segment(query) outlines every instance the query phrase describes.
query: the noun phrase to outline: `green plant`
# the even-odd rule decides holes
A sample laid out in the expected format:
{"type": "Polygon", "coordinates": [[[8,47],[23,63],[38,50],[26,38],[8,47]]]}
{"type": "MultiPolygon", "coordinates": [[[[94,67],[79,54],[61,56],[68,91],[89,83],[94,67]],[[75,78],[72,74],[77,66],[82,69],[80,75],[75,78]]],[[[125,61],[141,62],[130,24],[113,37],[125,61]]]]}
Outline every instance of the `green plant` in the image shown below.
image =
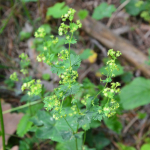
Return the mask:
{"type": "MultiPolygon", "coordinates": [[[[149,9],[150,5],[150,1],[148,0],[144,1],[146,0],[131,0],[125,7],[125,8],[127,12],[128,13],[133,16],[136,16],[140,14],[141,17],[146,21],[150,21],[150,11],[149,9]]],[[[121,0],[121,3],[125,2],[125,0],[121,0]]]]}
{"type": "Polygon", "coordinates": [[[84,19],[87,17],[88,13],[88,11],[84,9],[85,10],[80,10],[78,13],[79,19],[83,20],[84,19]]]}
{"type": "MultiPolygon", "coordinates": [[[[64,146],[63,150],[66,150],[68,146],[74,145],[75,146],[68,149],[76,150],[80,150],[85,147],[87,149],[84,145],[86,135],[86,131],[91,127],[92,120],[96,120],[100,121],[104,118],[113,116],[116,112],[116,110],[119,106],[114,97],[120,90],[118,87],[121,83],[111,83],[112,79],[115,75],[113,71],[119,67],[115,64],[116,59],[122,54],[118,51],[116,52],[111,49],[108,51],[108,55],[112,58],[107,62],[106,69],[108,73],[105,80],[100,79],[100,81],[104,83],[105,87],[96,94],[96,96],[91,96],[87,91],[81,93],[85,87],[77,82],[78,74],[77,70],[80,66],[81,60],[79,55],[73,54],[71,52],[71,44],[75,44],[77,42],[74,36],[75,31],[83,26],[78,19],[75,24],[72,21],[74,16],[75,10],[70,8],[67,14],[62,15],[62,22],[58,30],[60,36],[65,35],[65,44],[68,44],[70,48],[61,50],[57,53],[53,51],[54,47],[58,44],[59,38],[52,35],[48,37],[44,28],[40,27],[35,33],[35,37],[39,39],[43,39],[43,48],[37,58],[39,62],[43,61],[45,63],[51,66],[51,71],[59,76],[60,79],[58,87],[54,89],[52,93],[48,94],[44,93],[43,87],[40,80],[30,79],[23,80],[22,91],[28,91],[28,96],[39,96],[43,100],[46,111],[39,110],[34,114],[31,107],[29,112],[24,117],[18,127],[18,133],[21,137],[28,131],[35,132],[36,138],[46,139],[50,139],[58,142],[64,146]],[[105,99],[101,105],[98,97],[101,93],[105,99]],[[26,129],[22,131],[23,122],[27,122],[28,120],[32,121],[24,128],[26,129]],[[65,24],[66,19],[70,21],[70,24],[65,24]],[[82,140],[83,133],[85,138],[82,140]],[[110,86],[108,88],[107,86],[109,82],[110,86]],[[78,129],[82,127],[82,131],[78,129]]],[[[21,62],[21,71],[26,77],[28,74],[27,67],[29,66],[30,62],[26,54],[20,54],[21,62]]],[[[11,75],[11,79],[18,80],[16,72],[11,75]]],[[[87,86],[93,86],[89,82],[87,86]]]]}
{"type": "Polygon", "coordinates": [[[120,97],[120,102],[125,110],[130,110],[140,106],[146,105],[146,104],[150,103],[149,96],[150,98],[150,80],[148,79],[146,79],[142,77],[137,77],[139,78],[135,78],[132,82],[127,85],[123,87],[119,95],[120,97]]]}
{"type": "Polygon", "coordinates": [[[103,18],[107,17],[111,17],[112,13],[116,11],[116,9],[114,5],[108,5],[108,4],[104,2],[103,1],[100,5],[95,8],[93,13],[92,18],[96,19],[97,20],[103,19],[103,18]]]}
{"type": "Polygon", "coordinates": [[[65,2],[61,2],[63,3],[56,3],[53,7],[49,7],[46,16],[47,14],[47,18],[49,16],[53,16],[55,18],[59,18],[64,14],[66,14],[69,8],[68,6],[65,6],[65,2]]]}

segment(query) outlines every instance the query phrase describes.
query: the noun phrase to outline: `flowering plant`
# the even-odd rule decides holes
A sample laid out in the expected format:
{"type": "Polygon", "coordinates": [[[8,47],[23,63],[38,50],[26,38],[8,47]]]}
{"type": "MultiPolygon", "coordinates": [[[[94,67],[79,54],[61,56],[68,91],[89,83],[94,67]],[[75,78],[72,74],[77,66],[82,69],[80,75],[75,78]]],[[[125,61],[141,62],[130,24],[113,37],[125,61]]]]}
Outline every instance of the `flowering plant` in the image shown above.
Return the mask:
{"type": "MultiPolygon", "coordinates": [[[[33,79],[29,81],[23,83],[22,87],[22,91],[28,89],[28,95],[31,96],[36,95],[40,96],[44,103],[44,107],[47,112],[43,112],[38,113],[37,117],[39,122],[37,123],[34,119],[32,120],[35,126],[43,125],[45,128],[42,127],[36,131],[38,136],[40,132],[40,136],[44,138],[49,138],[55,141],[62,142],[66,142],[71,141],[75,142],[75,149],[84,149],[84,142],[80,142],[79,139],[82,140],[82,136],[83,132],[78,128],[82,128],[84,132],[90,128],[89,124],[90,124],[93,119],[100,121],[105,117],[109,117],[115,114],[116,110],[119,106],[114,97],[120,90],[118,87],[121,84],[117,82],[115,83],[111,83],[114,76],[113,72],[117,67],[115,60],[122,54],[118,51],[116,52],[111,49],[108,52],[108,56],[112,57],[107,63],[107,67],[105,68],[107,71],[107,76],[105,80],[100,79],[101,82],[105,83],[105,87],[95,96],[88,94],[84,94],[82,99],[78,98],[78,94],[81,89],[84,88],[81,84],[77,82],[78,74],[78,69],[80,66],[81,60],[79,56],[80,55],[72,54],[70,50],[71,44],[75,44],[77,42],[74,36],[75,31],[82,27],[81,21],[77,20],[76,23],[72,22],[74,16],[75,10],[70,8],[67,14],[62,16],[62,22],[58,30],[59,36],[65,35],[65,44],[69,44],[69,48],[62,50],[56,56],[50,49],[59,41],[58,37],[55,38],[53,35],[47,38],[44,28],[40,27],[35,34],[35,38],[44,38],[43,48],[44,50],[37,56],[37,60],[40,62],[42,61],[47,64],[51,66],[51,71],[59,76],[60,79],[58,87],[54,89],[51,95],[45,96],[43,93],[41,82],[38,78],[38,80],[33,79]],[[102,94],[105,98],[105,102],[101,105],[98,98],[98,94],[102,94]],[[70,21],[69,25],[65,24],[66,20],[70,21]],[[41,117],[41,114],[44,114],[45,119],[41,117]],[[48,135],[43,133],[51,131],[48,135]],[[66,101],[68,101],[68,105],[67,106],[66,101]],[[43,131],[47,129],[50,131],[43,131]],[[106,86],[110,83],[109,87],[106,86]]],[[[27,68],[30,62],[26,54],[21,54],[20,56],[22,64],[21,71],[24,75],[28,74],[27,68]]],[[[15,72],[9,77],[13,80],[18,80],[17,74],[15,72]]]]}

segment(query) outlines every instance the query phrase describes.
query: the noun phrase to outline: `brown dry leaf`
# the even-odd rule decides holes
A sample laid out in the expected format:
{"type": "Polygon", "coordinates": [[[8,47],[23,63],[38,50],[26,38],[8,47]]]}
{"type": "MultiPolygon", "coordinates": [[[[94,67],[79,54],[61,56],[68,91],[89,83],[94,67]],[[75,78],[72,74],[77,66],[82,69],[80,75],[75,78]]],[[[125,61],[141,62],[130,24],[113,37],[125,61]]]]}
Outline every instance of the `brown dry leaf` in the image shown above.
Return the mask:
{"type": "MultiPolygon", "coordinates": [[[[9,138],[11,134],[12,134],[16,131],[17,127],[18,124],[20,120],[23,116],[23,113],[17,113],[19,114],[15,113],[7,113],[3,115],[4,122],[5,132],[5,141],[7,145],[7,143],[9,138]]],[[[9,104],[5,104],[7,103],[3,104],[2,105],[2,110],[5,111],[9,109],[11,109],[11,105],[9,104]]],[[[0,150],[2,149],[2,137],[0,137],[0,150]]],[[[17,150],[16,148],[15,150],[17,150]]]]}

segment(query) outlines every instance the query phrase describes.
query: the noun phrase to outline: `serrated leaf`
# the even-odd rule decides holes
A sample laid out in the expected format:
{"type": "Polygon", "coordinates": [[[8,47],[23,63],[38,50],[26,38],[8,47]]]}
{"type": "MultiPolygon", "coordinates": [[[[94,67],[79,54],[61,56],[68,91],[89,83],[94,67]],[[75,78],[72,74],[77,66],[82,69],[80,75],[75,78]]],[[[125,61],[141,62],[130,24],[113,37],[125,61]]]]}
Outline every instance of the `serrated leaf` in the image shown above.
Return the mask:
{"type": "Polygon", "coordinates": [[[75,55],[71,54],[70,57],[71,61],[71,65],[73,69],[73,70],[77,70],[80,66],[81,60],[79,56],[80,55],[75,55]]]}
{"type": "Polygon", "coordinates": [[[75,83],[74,85],[73,83],[69,89],[69,84],[67,84],[59,86],[60,90],[56,92],[58,93],[57,94],[61,93],[59,92],[64,92],[64,97],[66,97],[70,95],[76,94],[80,89],[80,87],[79,83],[75,83]]]}
{"type": "Polygon", "coordinates": [[[92,123],[91,122],[91,120],[93,116],[93,112],[89,111],[87,111],[83,114],[85,115],[80,116],[77,121],[78,121],[80,127],[86,124],[92,123]]]}
{"type": "Polygon", "coordinates": [[[114,5],[108,5],[107,3],[103,2],[101,4],[94,9],[94,12],[92,16],[94,19],[99,20],[107,17],[111,17],[112,13],[116,11],[116,9],[114,5]]]}
{"type": "Polygon", "coordinates": [[[64,63],[65,62],[61,62],[57,65],[53,65],[51,68],[52,73],[56,73],[58,75],[62,74],[62,72],[63,74],[65,70],[64,63]]]}
{"type": "Polygon", "coordinates": [[[59,18],[63,15],[66,14],[69,8],[68,6],[65,6],[65,2],[61,2],[63,3],[56,3],[53,7],[49,7],[47,11],[47,14],[45,15],[49,16],[53,16],[55,18],[59,18]]]}
{"type": "MultiPolygon", "coordinates": [[[[50,139],[54,141],[63,142],[66,140],[69,140],[73,138],[73,134],[69,133],[72,132],[70,128],[64,119],[64,118],[61,119],[56,121],[52,116],[50,113],[43,111],[39,111],[35,117],[37,118],[39,122],[42,123],[42,127],[40,123],[40,126],[37,130],[36,133],[36,137],[43,139],[50,139]]],[[[73,119],[69,117],[67,118],[66,116],[66,118],[70,125],[73,129],[75,132],[77,127],[76,119],[71,120],[73,119]]],[[[34,121],[35,125],[39,125],[35,122],[34,121]]]]}
{"type": "Polygon", "coordinates": [[[124,109],[128,110],[133,109],[137,107],[145,105],[149,103],[150,103],[150,81],[149,79],[141,78],[143,77],[139,77],[135,79],[131,82],[131,83],[123,87],[119,96],[120,96],[120,102],[122,105],[124,109]]]}
{"type": "Polygon", "coordinates": [[[27,114],[23,116],[18,125],[17,130],[17,135],[21,137],[22,137],[28,132],[31,127],[33,123],[29,121],[30,117],[30,116],[31,115],[27,114]]]}

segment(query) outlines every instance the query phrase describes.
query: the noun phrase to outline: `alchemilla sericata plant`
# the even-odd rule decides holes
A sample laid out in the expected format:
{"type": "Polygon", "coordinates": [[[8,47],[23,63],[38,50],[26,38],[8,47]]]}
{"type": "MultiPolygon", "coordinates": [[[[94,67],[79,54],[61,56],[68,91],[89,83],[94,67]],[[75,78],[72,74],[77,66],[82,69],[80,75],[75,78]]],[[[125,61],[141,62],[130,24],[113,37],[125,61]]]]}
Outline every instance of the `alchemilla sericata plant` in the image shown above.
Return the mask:
{"type": "MultiPolygon", "coordinates": [[[[101,82],[105,83],[105,87],[95,95],[85,94],[82,99],[78,99],[78,94],[81,88],[85,88],[81,84],[77,82],[78,74],[78,69],[80,66],[81,60],[79,55],[72,54],[70,50],[71,44],[75,44],[77,42],[74,36],[75,31],[82,27],[82,25],[80,21],[73,22],[74,13],[77,12],[73,9],[71,7],[66,15],[65,13],[62,17],[62,22],[58,30],[59,36],[65,36],[65,44],[69,45],[68,49],[61,50],[57,55],[51,52],[51,48],[59,41],[58,37],[51,36],[47,36],[44,28],[40,27],[35,33],[35,37],[44,39],[43,47],[43,51],[36,57],[39,62],[43,62],[51,66],[51,71],[59,76],[60,80],[59,82],[59,86],[53,90],[52,95],[44,96],[42,88],[41,81],[33,79],[28,81],[28,80],[24,81],[22,87],[22,91],[28,90],[28,95],[31,96],[36,95],[40,96],[44,103],[44,108],[45,106],[46,111],[51,112],[53,119],[57,122],[61,122],[63,119],[67,124],[70,129],[59,129],[60,133],[59,136],[62,136],[63,142],[69,140],[75,140],[76,144],[76,149],[80,149],[79,143],[78,143],[77,139],[82,137],[77,135],[80,133],[82,134],[81,129],[79,133],[79,128],[86,130],[90,128],[89,124],[91,123],[92,119],[101,121],[105,117],[109,117],[115,114],[116,110],[119,106],[114,97],[120,90],[118,87],[121,84],[117,82],[115,83],[111,83],[114,76],[113,71],[118,68],[115,62],[115,60],[122,54],[118,51],[114,51],[111,49],[107,52],[111,59],[107,63],[107,67],[105,68],[107,71],[107,76],[105,80],[100,79],[101,82]],[[102,94],[105,102],[102,104],[100,104],[100,100],[98,98],[98,94],[102,94]],[[68,96],[70,101],[69,105],[64,104],[68,96]],[[71,22],[69,24],[65,24],[66,20],[68,20],[71,22]],[[71,121],[75,121],[74,125],[71,124],[71,121]],[[75,128],[72,126],[76,126],[75,128]]],[[[23,53],[20,55],[21,61],[21,72],[25,75],[23,76],[28,76],[28,70],[27,68],[30,63],[27,55],[23,53]]],[[[9,77],[13,80],[18,80],[17,73],[14,73],[9,77]]],[[[52,137],[52,140],[60,142],[60,139],[52,137]]]]}

